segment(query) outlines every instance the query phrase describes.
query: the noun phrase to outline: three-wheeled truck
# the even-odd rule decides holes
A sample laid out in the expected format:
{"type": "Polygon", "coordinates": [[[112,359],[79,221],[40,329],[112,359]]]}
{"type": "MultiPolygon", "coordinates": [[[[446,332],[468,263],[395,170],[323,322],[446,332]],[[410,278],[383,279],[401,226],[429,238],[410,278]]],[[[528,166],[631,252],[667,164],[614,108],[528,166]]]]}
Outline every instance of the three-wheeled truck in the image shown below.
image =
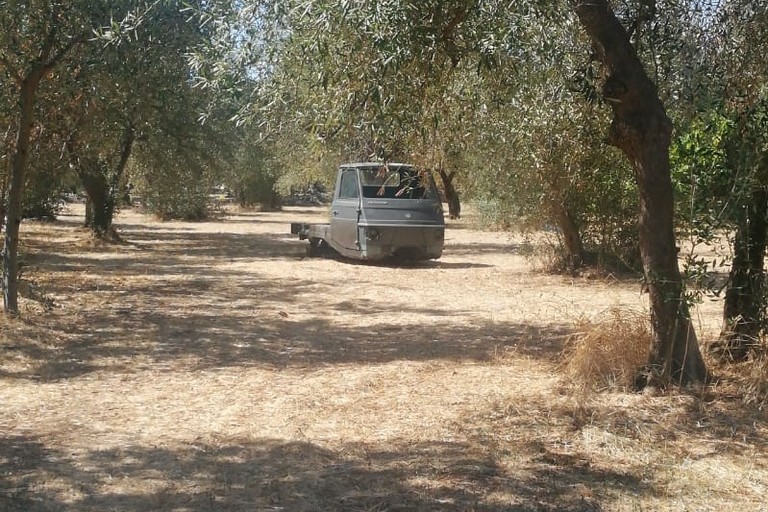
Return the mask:
{"type": "Polygon", "coordinates": [[[345,257],[363,260],[380,260],[392,257],[411,260],[439,259],[443,252],[445,224],[442,207],[438,192],[430,175],[420,172],[412,166],[406,164],[369,162],[344,164],[339,168],[328,224],[291,223],[291,233],[298,235],[300,239],[309,241],[308,255],[315,255],[330,248],[345,257]]]}

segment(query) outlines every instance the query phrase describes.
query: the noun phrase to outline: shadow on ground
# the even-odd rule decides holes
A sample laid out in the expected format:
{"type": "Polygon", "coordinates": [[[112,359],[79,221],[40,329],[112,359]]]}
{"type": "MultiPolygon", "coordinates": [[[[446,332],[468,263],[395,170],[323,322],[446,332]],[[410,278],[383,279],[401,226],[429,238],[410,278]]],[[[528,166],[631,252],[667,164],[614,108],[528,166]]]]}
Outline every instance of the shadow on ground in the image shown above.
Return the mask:
{"type": "Polygon", "coordinates": [[[598,499],[619,490],[636,494],[652,492],[641,482],[627,474],[591,467],[588,461],[553,460],[545,454],[508,469],[481,446],[458,442],[432,442],[384,447],[352,442],[333,450],[308,442],[287,442],[273,439],[229,440],[214,444],[197,443],[175,447],[126,446],[120,449],[97,450],[75,455],[46,448],[42,440],[18,436],[0,439],[0,511],[11,512],[119,510],[125,512],[156,510],[223,511],[281,510],[285,511],[358,510],[425,511],[578,511],[603,510],[598,499]]]}
{"type": "MultiPolygon", "coordinates": [[[[397,299],[398,287],[417,287],[423,274],[437,269],[429,265],[402,269],[373,266],[370,272],[387,272],[393,276],[385,295],[372,299],[334,295],[333,283],[316,281],[309,272],[298,277],[280,278],[222,263],[249,262],[264,258],[301,265],[302,244],[287,242],[281,235],[263,234],[172,232],[151,227],[125,229],[132,248],[97,248],[90,252],[74,245],[56,246],[43,237],[26,240],[30,279],[46,276],[40,287],[60,304],[47,314],[22,317],[16,339],[0,347],[6,354],[27,357],[32,363],[17,371],[0,370],[0,376],[48,381],[72,378],[97,370],[135,371],[144,369],[132,360],[139,355],[149,364],[185,359],[197,361],[190,369],[230,366],[306,367],[358,363],[375,364],[398,360],[465,360],[484,361],[513,353],[549,360],[556,359],[569,332],[569,326],[481,321],[465,322],[472,312],[457,311],[447,296],[445,305],[416,307],[397,299]],[[363,319],[364,326],[352,327],[343,318],[349,314],[363,319]],[[90,307],[77,308],[76,301],[86,297],[90,307]],[[35,343],[24,339],[24,332],[34,332],[35,343]]],[[[355,284],[365,288],[380,277],[363,271],[355,284]]]]}
{"type": "MultiPolygon", "coordinates": [[[[398,320],[394,314],[392,322],[379,322],[363,327],[347,327],[322,317],[294,320],[289,313],[256,311],[248,303],[242,311],[219,296],[222,306],[209,305],[195,313],[174,313],[159,305],[151,310],[133,309],[125,302],[114,308],[80,313],[79,321],[73,324],[61,324],[54,330],[42,330],[36,320],[28,320],[27,326],[38,333],[37,343],[18,342],[0,348],[6,352],[24,356],[37,362],[16,373],[0,371],[0,377],[53,381],[72,378],[98,370],[134,372],[143,370],[152,365],[182,360],[189,361],[187,370],[200,370],[230,366],[244,367],[309,368],[343,364],[380,364],[397,360],[426,361],[430,360],[487,361],[516,354],[549,360],[556,359],[569,332],[566,327],[540,327],[524,324],[500,322],[471,326],[453,324],[447,311],[425,311],[435,317],[444,317],[440,325],[409,324],[407,312],[398,320]],[[139,356],[145,362],[135,363],[139,356]],[[105,368],[105,360],[113,366],[105,368]]],[[[343,314],[358,314],[350,307],[343,314]]],[[[293,292],[289,289],[282,292],[289,298],[293,292]]]]}
{"type": "MultiPolygon", "coordinates": [[[[127,226],[128,247],[87,250],[34,238],[26,241],[30,279],[47,279],[40,287],[61,303],[48,313],[23,317],[0,347],[3,358],[20,358],[25,362],[0,371],[0,378],[56,382],[98,371],[133,372],[181,361],[187,370],[229,367],[308,368],[347,364],[375,364],[401,360],[491,361],[512,354],[549,362],[556,361],[571,327],[565,325],[479,321],[467,324],[468,312],[457,311],[451,305],[407,308],[397,300],[397,287],[409,283],[391,282],[392,295],[363,300],[340,297],[327,301],[326,285],[308,277],[283,279],[219,263],[264,260],[300,263],[303,246],[280,235],[181,232],[177,229],[127,226]],[[353,327],[343,321],[343,315],[357,315],[366,320],[353,327]],[[84,297],[100,307],[80,308],[77,301],[84,297]],[[299,296],[308,311],[295,307],[299,296]],[[179,297],[184,297],[187,307],[177,308],[179,297]]],[[[30,435],[0,436],[0,512],[189,510],[194,511],[315,511],[328,510],[413,511],[584,511],[609,509],[611,496],[651,496],[660,491],[638,477],[647,471],[639,462],[620,471],[607,469],[585,455],[526,438],[496,447],[494,437],[471,431],[461,441],[439,440],[410,444],[343,443],[332,448],[314,443],[271,439],[219,439],[172,446],[137,446],[73,453],[49,445],[45,439],[30,435]]],[[[713,411],[694,399],[670,430],[652,429],[621,407],[603,413],[608,430],[624,438],[646,434],[652,442],[675,443],[674,435],[696,437],[712,443],[714,455],[765,445],[764,414],[737,408],[713,411]]],[[[530,403],[497,404],[477,414],[498,414],[498,432],[513,432],[530,418],[530,403]]],[[[474,268],[469,246],[465,257],[451,267],[427,266],[411,269],[419,278],[431,271],[474,268]]],[[[546,403],[539,415],[566,422],[574,411],[555,411],[546,403]]],[[[490,244],[485,251],[507,251],[509,246],[490,244]]],[[[71,224],[53,228],[71,235],[71,224]]]]}

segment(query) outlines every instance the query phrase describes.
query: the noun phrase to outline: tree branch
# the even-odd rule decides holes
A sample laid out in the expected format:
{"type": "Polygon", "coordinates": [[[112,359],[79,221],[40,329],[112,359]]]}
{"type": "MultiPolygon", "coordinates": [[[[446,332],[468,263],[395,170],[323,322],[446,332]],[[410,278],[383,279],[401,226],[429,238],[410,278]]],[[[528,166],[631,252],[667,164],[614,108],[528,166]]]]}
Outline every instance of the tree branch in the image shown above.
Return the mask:
{"type": "Polygon", "coordinates": [[[57,9],[48,3],[51,8],[50,19],[50,28],[47,33],[42,45],[37,61],[42,64],[44,68],[48,60],[48,57],[55,46],[58,29],[58,14],[57,9]]]}
{"type": "Polygon", "coordinates": [[[41,71],[43,75],[50,71],[77,45],[86,40],[86,34],[80,34],[72,38],[61,48],[52,55],[56,46],[56,40],[58,32],[58,27],[60,23],[60,13],[57,8],[58,4],[51,9],[50,20],[51,26],[46,36],[37,62],[41,65],[41,71]]]}
{"type": "Polygon", "coordinates": [[[86,37],[85,34],[81,34],[69,40],[66,45],[59,50],[53,57],[44,64],[43,69],[44,72],[47,72],[51,70],[76,46],[86,41],[86,37]]]}

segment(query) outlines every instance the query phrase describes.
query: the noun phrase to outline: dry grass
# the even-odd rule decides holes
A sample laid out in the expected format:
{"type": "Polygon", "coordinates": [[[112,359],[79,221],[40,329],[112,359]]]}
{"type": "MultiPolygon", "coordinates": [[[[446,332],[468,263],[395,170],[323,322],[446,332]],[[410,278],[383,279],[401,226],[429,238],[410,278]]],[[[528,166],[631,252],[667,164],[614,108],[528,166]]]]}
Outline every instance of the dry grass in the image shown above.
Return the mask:
{"type": "Polygon", "coordinates": [[[742,392],[744,395],[747,403],[752,403],[757,405],[761,408],[765,408],[768,404],[768,357],[765,356],[748,364],[747,372],[745,371],[746,376],[741,387],[742,392]]]}
{"type": "Polygon", "coordinates": [[[768,409],[768,356],[764,355],[738,364],[721,364],[717,369],[718,375],[721,379],[721,386],[725,392],[733,396],[742,398],[746,404],[761,409],[768,409]]]}
{"type": "Polygon", "coordinates": [[[596,319],[583,319],[579,321],[564,354],[564,371],[571,381],[583,389],[598,390],[627,391],[632,388],[637,371],[647,360],[651,340],[650,325],[647,315],[632,310],[613,308],[596,319]]]}
{"type": "MultiPolygon", "coordinates": [[[[452,222],[444,258],[431,264],[397,267],[303,258],[304,244],[286,234],[291,220],[322,220],[324,209],[292,208],[283,213],[224,212],[216,223],[159,223],[130,210],[118,218],[122,245],[94,245],[80,225],[80,210],[69,211],[57,224],[23,224],[28,289],[20,319],[0,321],[0,512],[203,511],[514,511],[763,510],[768,486],[768,431],[765,411],[745,404],[723,384],[699,394],[636,395],[614,387],[583,400],[569,385],[561,360],[564,341],[578,332],[608,331],[598,316],[589,324],[574,321],[596,311],[619,310],[621,319],[641,319],[647,304],[635,281],[571,278],[532,273],[523,254],[526,241],[452,222]]],[[[697,310],[704,338],[719,319],[718,304],[697,310]]],[[[592,345],[610,344],[626,353],[620,325],[612,338],[592,345]]],[[[597,371],[617,383],[622,379],[615,369],[597,371]]]]}

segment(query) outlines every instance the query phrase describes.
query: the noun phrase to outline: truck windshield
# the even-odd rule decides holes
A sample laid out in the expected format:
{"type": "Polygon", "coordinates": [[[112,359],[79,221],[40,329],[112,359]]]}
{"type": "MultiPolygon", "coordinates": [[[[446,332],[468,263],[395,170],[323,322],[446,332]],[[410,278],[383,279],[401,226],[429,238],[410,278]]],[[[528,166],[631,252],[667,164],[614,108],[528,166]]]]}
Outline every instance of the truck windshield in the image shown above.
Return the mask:
{"type": "Polygon", "coordinates": [[[408,199],[420,199],[433,197],[433,187],[429,178],[411,167],[395,167],[382,166],[374,168],[361,168],[360,172],[363,196],[367,198],[408,199]]]}

